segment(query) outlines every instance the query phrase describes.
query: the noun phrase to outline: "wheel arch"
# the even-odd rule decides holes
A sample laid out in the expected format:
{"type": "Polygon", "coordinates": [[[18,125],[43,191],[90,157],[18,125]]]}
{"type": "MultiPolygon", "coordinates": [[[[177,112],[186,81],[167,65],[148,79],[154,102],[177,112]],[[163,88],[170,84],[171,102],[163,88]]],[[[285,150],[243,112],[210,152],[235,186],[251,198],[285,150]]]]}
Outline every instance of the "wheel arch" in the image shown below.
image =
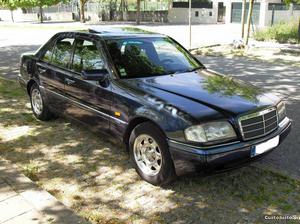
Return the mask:
{"type": "Polygon", "coordinates": [[[28,95],[30,95],[31,87],[35,84],[39,85],[38,84],[37,81],[33,79],[31,79],[27,84],[27,91],[28,95]]]}
{"type": "Polygon", "coordinates": [[[125,131],[123,138],[123,142],[126,146],[126,150],[129,151],[129,141],[130,135],[134,128],[140,124],[142,123],[149,122],[156,126],[161,132],[162,136],[163,135],[166,139],[167,137],[160,125],[159,126],[156,122],[149,118],[141,116],[138,116],[129,121],[128,125],[125,131]]]}

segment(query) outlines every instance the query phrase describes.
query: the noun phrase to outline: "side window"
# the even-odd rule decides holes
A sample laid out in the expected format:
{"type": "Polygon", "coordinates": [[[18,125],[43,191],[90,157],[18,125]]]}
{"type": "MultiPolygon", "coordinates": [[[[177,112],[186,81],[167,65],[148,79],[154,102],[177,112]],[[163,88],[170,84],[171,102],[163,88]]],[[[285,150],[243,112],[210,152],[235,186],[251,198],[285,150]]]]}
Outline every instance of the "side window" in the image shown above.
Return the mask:
{"type": "Polygon", "coordinates": [[[72,47],[74,40],[73,38],[65,38],[56,42],[56,44],[53,50],[53,55],[51,60],[52,64],[57,65],[61,67],[67,68],[70,62],[72,50],[72,47]]]}
{"type": "Polygon", "coordinates": [[[51,46],[46,52],[42,58],[43,61],[47,62],[51,62],[51,60],[53,52],[53,47],[51,46]]]}
{"type": "Polygon", "coordinates": [[[98,50],[95,43],[91,41],[87,40],[82,40],[80,39],[76,41],[75,50],[73,60],[73,64],[72,69],[77,72],[80,73],[84,70],[88,71],[89,70],[93,70],[102,69],[104,68],[104,64],[103,57],[100,50],[98,50]]]}

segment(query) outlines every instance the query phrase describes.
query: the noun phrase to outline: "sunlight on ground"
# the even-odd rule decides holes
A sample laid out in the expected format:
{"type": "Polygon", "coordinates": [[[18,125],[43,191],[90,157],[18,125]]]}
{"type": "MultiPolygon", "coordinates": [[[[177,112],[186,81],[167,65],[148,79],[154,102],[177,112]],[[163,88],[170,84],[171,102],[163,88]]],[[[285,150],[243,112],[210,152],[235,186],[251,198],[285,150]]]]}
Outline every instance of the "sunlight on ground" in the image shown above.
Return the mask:
{"type": "Polygon", "coordinates": [[[26,125],[27,126],[19,126],[7,127],[5,128],[0,126],[0,135],[3,143],[10,141],[15,140],[23,136],[25,136],[29,134],[30,132],[34,130],[34,128],[26,125]]]}
{"type": "Polygon", "coordinates": [[[270,206],[266,208],[264,212],[265,215],[275,215],[276,213],[276,215],[280,214],[280,213],[277,208],[274,207],[274,206],[270,206]]]}

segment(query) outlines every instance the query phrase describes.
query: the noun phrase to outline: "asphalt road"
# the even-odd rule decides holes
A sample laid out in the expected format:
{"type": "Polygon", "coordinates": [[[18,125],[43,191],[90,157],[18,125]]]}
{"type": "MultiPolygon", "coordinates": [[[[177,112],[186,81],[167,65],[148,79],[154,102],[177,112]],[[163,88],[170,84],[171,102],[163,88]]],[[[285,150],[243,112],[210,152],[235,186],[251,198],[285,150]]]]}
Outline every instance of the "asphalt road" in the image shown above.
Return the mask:
{"type": "MultiPolygon", "coordinates": [[[[225,74],[229,74],[235,77],[252,83],[280,95],[288,96],[287,112],[289,117],[293,119],[293,129],[291,133],[282,145],[258,163],[259,164],[287,174],[300,179],[300,168],[299,164],[300,158],[300,150],[299,146],[300,140],[300,128],[299,126],[300,116],[298,116],[300,108],[299,104],[300,96],[300,71],[299,67],[289,66],[290,65],[276,64],[256,61],[238,57],[232,59],[220,57],[202,57],[201,55],[200,59],[207,67],[218,71],[225,74]]],[[[41,39],[36,36],[32,36],[33,39],[27,39],[22,42],[22,36],[14,37],[18,41],[12,42],[5,39],[5,36],[1,36],[0,41],[0,74],[5,77],[11,79],[15,79],[18,72],[18,64],[21,53],[38,49],[42,41],[54,31],[47,31],[47,34],[41,34],[41,39]]],[[[30,34],[26,34],[27,37],[31,35],[30,34]]]]}

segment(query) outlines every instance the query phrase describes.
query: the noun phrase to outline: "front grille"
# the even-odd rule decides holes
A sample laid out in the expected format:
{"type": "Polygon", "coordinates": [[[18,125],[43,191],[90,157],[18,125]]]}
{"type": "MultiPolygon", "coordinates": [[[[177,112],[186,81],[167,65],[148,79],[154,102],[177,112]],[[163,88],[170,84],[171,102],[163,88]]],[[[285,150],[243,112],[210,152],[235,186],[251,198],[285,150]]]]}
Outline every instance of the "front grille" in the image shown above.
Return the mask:
{"type": "Polygon", "coordinates": [[[265,110],[261,111],[248,115],[243,116],[239,118],[239,123],[242,135],[244,140],[255,139],[253,138],[261,137],[275,130],[278,126],[278,117],[276,108],[272,108],[265,110]]]}

